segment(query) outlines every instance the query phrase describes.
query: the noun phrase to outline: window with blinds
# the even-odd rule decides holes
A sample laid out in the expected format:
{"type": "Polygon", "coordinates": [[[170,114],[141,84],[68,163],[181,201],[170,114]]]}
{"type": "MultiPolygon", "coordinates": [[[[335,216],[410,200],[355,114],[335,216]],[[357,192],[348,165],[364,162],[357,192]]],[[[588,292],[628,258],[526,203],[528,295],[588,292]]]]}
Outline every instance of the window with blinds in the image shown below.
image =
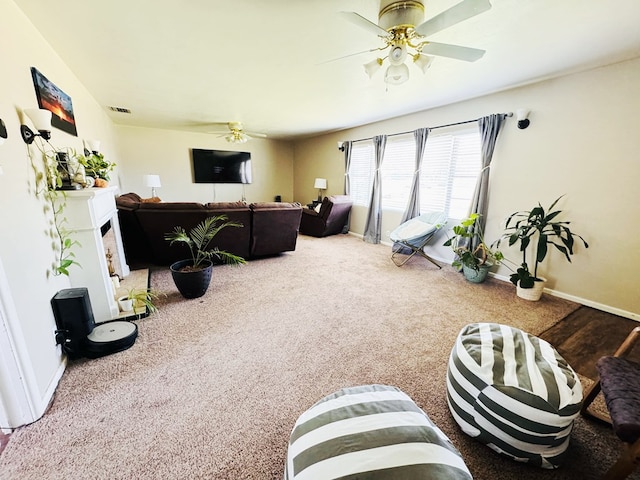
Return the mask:
{"type": "MultiPolygon", "coordinates": [[[[481,142],[478,128],[438,135],[431,133],[427,140],[420,175],[420,207],[422,212],[434,210],[446,212],[450,218],[461,219],[467,215],[481,164],[481,142]]],[[[405,211],[408,202],[415,165],[415,141],[412,133],[388,138],[381,170],[382,180],[382,208],[405,211]]],[[[369,206],[373,178],[374,162],[373,145],[371,141],[364,141],[353,145],[351,166],[350,170],[351,196],[355,205],[369,206]]]]}
{"type": "Polygon", "coordinates": [[[349,173],[350,189],[350,196],[355,206],[358,205],[368,206],[370,202],[371,191],[373,180],[373,174],[374,156],[373,145],[371,141],[353,143],[351,154],[351,160],[349,173]]]}

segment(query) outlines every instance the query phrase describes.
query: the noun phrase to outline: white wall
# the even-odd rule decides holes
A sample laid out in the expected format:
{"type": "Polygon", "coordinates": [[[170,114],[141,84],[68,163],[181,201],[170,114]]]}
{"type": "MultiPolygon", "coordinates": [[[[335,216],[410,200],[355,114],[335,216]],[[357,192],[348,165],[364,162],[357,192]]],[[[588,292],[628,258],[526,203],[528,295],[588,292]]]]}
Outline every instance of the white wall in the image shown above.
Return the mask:
{"type": "MultiPolygon", "coordinates": [[[[37,107],[37,101],[29,67],[34,66],[72,98],[78,133],[78,138],[54,128],[51,141],[56,148],[69,147],[82,149],[81,139],[98,138],[102,140],[103,150],[109,158],[118,161],[113,148],[113,133],[110,121],[103,111],[11,0],[0,0],[0,44],[4,45],[2,53],[2,74],[0,78],[0,116],[6,124],[8,138],[0,148],[0,163],[3,173],[0,177],[0,217],[2,221],[0,232],[0,258],[7,280],[1,296],[3,311],[8,312],[5,320],[19,337],[18,344],[26,346],[19,352],[23,370],[36,417],[43,413],[52,395],[63,368],[60,350],[55,344],[54,336],[55,324],[49,300],[61,289],[70,287],[68,279],[63,276],[56,277],[51,274],[51,266],[55,259],[51,245],[51,238],[46,235],[50,218],[42,201],[34,192],[34,174],[27,151],[37,154],[37,148],[27,148],[20,135],[21,109],[37,107]]],[[[10,394],[5,382],[0,387],[4,396],[10,394]]],[[[39,162],[38,156],[34,155],[35,162],[39,162]]],[[[32,127],[29,120],[24,121],[32,127]]]]}
{"type": "MultiPolygon", "coordinates": [[[[640,227],[636,220],[640,203],[640,164],[637,159],[640,148],[640,94],[640,59],[629,61],[546,81],[419,113],[315,138],[297,141],[295,145],[295,195],[297,200],[306,201],[313,194],[312,177],[317,176],[331,178],[327,194],[342,193],[343,184],[338,181],[344,173],[342,153],[337,150],[337,141],[354,140],[384,133],[388,134],[471,119],[493,113],[510,112],[522,107],[531,109],[531,126],[525,130],[517,130],[515,117],[508,120],[495,149],[491,170],[490,201],[485,238],[490,241],[499,238],[505,218],[514,211],[531,209],[540,201],[545,207],[562,194],[567,195],[559,205],[565,212],[573,231],[584,236],[590,244],[589,250],[577,246],[571,265],[555,250],[545,262],[545,269],[540,273],[549,279],[548,287],[565,296],[580,300],[589,305],[640,320],[640,296],[635,275],[640,268],[640,227]]],[[[389,239],[385,234],[397,226],[401,217],[398,212],[383,213],[383,241],[389,239]]],[[[355,208],[352,217],[352,231],[363,233],[366,214],[366,208],[355,208]]],[[[507,257],[519,262],[521,256],[515,251],[507,251],[507,257]]],[[[502,267],[499,274],[510,273],[502,267]]]]}
{"type": "Polygon", "coordinates": [[[144,197],[151,197],[151,190],[143,184],[143,174],[160,174],[162,186],[156,190],[156,194],[164,201],[191,201],[204,203],[218,201],[234,201],[241,200],[244,192],[247,202],[274,201],[275,195],[280,195],[285,203],[293,201],[293,151],[290,143],[266,139],[255,139],[243,144],[231,144],[216,135],[125,126],[116,126],[117,141],[122,160],[120,167],[120,184],[122,193],[133,191],[144,197]],[[190,148],[249,151],[252,156],[252,183],[247,185],[231,184],[194,184],[190,148]]]}

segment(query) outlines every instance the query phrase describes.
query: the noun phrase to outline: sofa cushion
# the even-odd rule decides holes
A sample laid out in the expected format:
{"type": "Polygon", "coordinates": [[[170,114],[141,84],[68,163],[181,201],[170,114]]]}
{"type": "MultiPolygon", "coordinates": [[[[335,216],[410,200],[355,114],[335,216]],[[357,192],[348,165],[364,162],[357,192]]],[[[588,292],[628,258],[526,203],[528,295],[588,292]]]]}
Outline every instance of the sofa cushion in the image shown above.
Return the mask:
{"type": "Polygon", "coordinates": [[[204,211],[205,207],[203,204],[194,202],[168,202],[164,203],[140,203],[140,210],[161,210],[165,211],[176,210],[187,210],[191,211],[198,210],[204,211]]]}
{"type": "Polygon", "coordinates": [[[141,197],[135,193],[131,192],[130,193],[119,195],[116,199],[116,203],[117,207],[124,207],[130,209],[137,209],[142,201],[141,197]]]}
{"type": "Polygon", "coordinates": [[[246,202],[242,201],[237,201],[235,202],[211,202],[206,204],[205,207],[209,210],[215,211],[224,210],[245,210],[249,208],[246,202]]]}

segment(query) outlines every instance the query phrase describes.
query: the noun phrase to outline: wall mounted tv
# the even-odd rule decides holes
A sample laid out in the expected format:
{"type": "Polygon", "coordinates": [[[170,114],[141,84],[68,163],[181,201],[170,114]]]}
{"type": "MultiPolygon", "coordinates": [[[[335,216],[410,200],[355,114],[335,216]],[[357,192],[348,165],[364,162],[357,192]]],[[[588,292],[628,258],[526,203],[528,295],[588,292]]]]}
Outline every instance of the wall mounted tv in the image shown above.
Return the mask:
{"type": "Polygon", "coordinates": [[[192,155],[194,178],[194,183],[233,183],[248,184],[252,182],[251,156],[250,152],[228,151],[200,149],[192,148],[192,155]]]}

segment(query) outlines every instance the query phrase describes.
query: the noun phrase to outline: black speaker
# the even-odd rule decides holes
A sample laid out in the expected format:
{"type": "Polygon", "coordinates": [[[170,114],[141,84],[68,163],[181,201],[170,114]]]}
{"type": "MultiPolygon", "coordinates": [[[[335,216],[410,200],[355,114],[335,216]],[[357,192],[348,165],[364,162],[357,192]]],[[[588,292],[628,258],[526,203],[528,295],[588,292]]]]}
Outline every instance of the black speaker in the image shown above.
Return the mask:
{"type": "Polygon", "coordinates": [[[281,195],[276,195],[275,198],[275,202],[281,202],[281,195]]]}
{"type": "Polygon", "coordinates": [[[73,357],[81,356],[84,343],[87,337],[93,330],[95,326],[95,322],[87,288],[71,288],[59,291],[53,298],[51,302],[54,315],[58,329],[56,333],[56,339],[62,346],[64,352],[73,357]]]}

